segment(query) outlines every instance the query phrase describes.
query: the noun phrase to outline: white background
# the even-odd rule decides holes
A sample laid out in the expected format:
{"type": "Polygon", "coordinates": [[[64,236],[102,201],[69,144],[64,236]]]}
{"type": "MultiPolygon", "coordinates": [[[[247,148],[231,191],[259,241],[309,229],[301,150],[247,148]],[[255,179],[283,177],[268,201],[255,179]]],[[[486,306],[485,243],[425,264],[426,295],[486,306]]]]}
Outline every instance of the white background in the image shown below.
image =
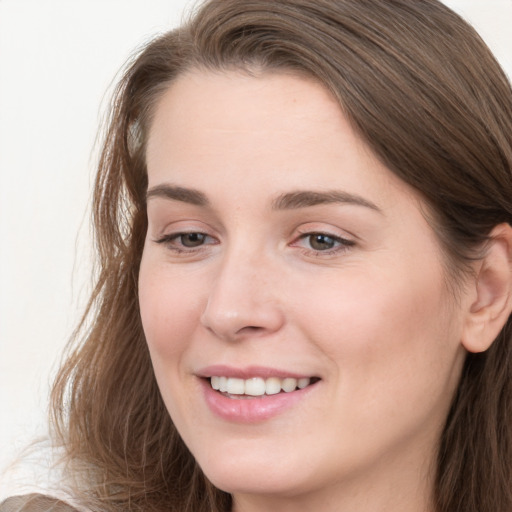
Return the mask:
{"type": "MultiPolygon", "coordinates": [[[[37,435],[45,432],[45,415],[50,380],[58,364],[62,349],[78,320],[89,290],[90,258],[88,204],[96,159],[95,136],[116,73],[134,49],[149,38],[179,23],[185,7],[194,5],[190,0],[0,0],[0,474],[21,448],[37,435]]],[[[472,22],[494,51],[510,77],[512,72],[512,0],[446,0],[448,4],[472,22]]],[[[0,498],[13,490],[0,478],[0,498]]]]}

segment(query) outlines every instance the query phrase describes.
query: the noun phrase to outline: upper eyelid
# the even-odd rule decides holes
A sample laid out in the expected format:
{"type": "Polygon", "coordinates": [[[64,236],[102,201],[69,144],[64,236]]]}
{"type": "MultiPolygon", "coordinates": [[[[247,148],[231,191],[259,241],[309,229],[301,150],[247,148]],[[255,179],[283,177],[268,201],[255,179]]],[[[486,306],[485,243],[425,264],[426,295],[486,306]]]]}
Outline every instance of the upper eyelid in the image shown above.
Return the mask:
{"type": "MultiPolygon", "coordinates": [[[[346,246],[355,244],[355,242],[349,238],[324,231],[316,230],[311,230],[300,234],[292,239],[289,245],[292,245],[298,241],[302,240],[314,235],[320,235],[334,240],[334,241],[346,246]]],[[[155,241],[159,243],[163,243],[167,241],[171,241],[178,239],[182,236],[190,234],[200,234],[205,236],[205,238],[209,238],[216,241],[216,243],[207,245],[216,245],[220,241],[215,237],[205,232],[192,230],[190,231],[181,231],[164,235],[155,241]]]]}
{"type": "Polygon", "coordinates": [[[189,233],[200,233],[215,237],[214,232],[218,231],[203,221],[196,219],[184,219],[174,220],[171,222],[152,221],[148,217],[148,233],[154,233],[154,237],[161,238],[166,236],[170,236],[189,233]]]}
{"type": "Polygon", "coordinates": [[[321,235],[330,238],[344,246],[348,247],[357,244],[354,240],[345,236],[338,235],[331,233],[323,231],[310,231],[303,233],[298,236],[292,241],[291,246],[298,241],[306,239],[311,236],[316,235],[321,235]]]}
{"type": "MultiPolygon", "coordinates": [[[[187,254],[199,254],[209,250],[210,246],[217,245],[221,242],[218,239],[206,233],[199,231],[189,230],[191,231],[178,231],[174,233],[169,233],[153,240],[157,243],[164,246],[167,245],[168,250],[178,253],[187,254]],[[201,234],[215,241],[212,243],[202,243],[196,246],[190,247],[182,243],[173,244],[181,236],[188,234],[201,234]]],[[[288,245],[290,247],[296,247],[296,249],[302,249],[296,245],[299,241],[304,240],[313,235],[320,235],[332,238],[335,242],[336,246],[325,250],[314,249],[313,247],[307,248],[302,248],[305,254],[314,255],[320,257],[333,257],[349,250],[352,246],[357,245],[355,241],[342,236],[318,230],[311,230],[300,234],[293,239],[288,245]]]]}
{"type": "MultiPolygon", "coordinates": [[[[153,232],[152,240],[169,240],[190,233],[200,233],[221,242],[226,238],[227,233],[219,233],[218,230],[202,220],[193,218],[191,219],[178,219],[164,226],[158,227],[158,223],[153,225],[153,229],[148,229],[148,233],[153,232]]],[[[353,244],[362,241],[360,237],[347,230],[320,220],[310,220],[295,226],[286,236],[286,231],[282,232],[283,236],[289,239],[288,244],[292,245],[298,240],[314,234],[321,234],[332,238],[341,242],[349,242],[353,244]]],[[[280,227],[276,226],[279,232],[280,227]]]]}
{"type": "Polygon", "coordinates": [[[307,224],[318,224],[316,223],[305,223],[306,225],[301,226],[295,230],[298,234],[296,238],[313,234],[320,234],[343,240],[352,241],[355,243],[357,241],[361,238],[351,232],[344,229],[333,227],[325,227],[313,225],[312,227],[307,224]]]}
{"type": "Polygon", "coordinates": [[[310,231],[303,233],[299,234],[299,236],[295,238],[297,239],[306,238],[309,236],[316,235],[320,235],[325,236],[331,238],[335,240],[350,242],[352,242],[352,241],[349,237],[342,235],[341,235],[326,231],[317,230],[315,231],[310,231]]]}
{"type": "Polygon", "coordinates": [[[203,231],[195,230],[184,230],[182,231],[178,231],[171,233],[166,233],[160,236],[156,237],[155,241],[160,242],[172,240],[184,235],[193,234],[200,234],[212,239],[217,239],[212,235],[203,231]]]}
{"type": "MultiPolygon", "coordinates": [[[[297,233],[289,235],[292,241],[301,238],[316,234],[324,235],[332,238],[347,241],[353,241],[352,239],[358,239],[358,237],[350,233],[340,234],[334,230],[318,228],[300,229],[293,230],[297,233]]],[[[157,239],[166,238],[172,238],[187,234],[202,234],[219,240],[219,236],[214,235],[208,230],[199,228],[199,230],[193,227],[189,229],[182,228],[169,232],[163,228],[161,234],[152,237],[157,239]]]]}

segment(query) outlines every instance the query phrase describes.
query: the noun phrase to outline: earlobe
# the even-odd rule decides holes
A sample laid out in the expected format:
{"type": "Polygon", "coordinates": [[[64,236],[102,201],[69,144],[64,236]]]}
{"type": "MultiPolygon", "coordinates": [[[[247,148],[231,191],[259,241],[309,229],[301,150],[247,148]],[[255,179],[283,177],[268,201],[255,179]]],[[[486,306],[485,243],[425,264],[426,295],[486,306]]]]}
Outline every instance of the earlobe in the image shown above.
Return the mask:
{"type": "Polygon", "coordinates": [[[500,224],[492,230],[485,255],[479,262],[474,285],[476,289],[466,318],[462,340],[463,346],[470,352],[482,352],[488,349],[496,338],[505,324],[512,310],[512,227],[507,224],[500,224]]]}

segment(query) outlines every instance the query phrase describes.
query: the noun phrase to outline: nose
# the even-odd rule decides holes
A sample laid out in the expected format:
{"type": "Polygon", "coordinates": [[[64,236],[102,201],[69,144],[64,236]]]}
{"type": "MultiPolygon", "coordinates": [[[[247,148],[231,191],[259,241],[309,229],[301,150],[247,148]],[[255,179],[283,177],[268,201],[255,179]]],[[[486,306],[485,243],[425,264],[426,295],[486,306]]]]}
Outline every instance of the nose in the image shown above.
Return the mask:
{"type": "Polygon", "coordinates": [[[213,278],[205,308],[201,316],[201,323],[218,338],[229,341],[235,341],[250,337],[265,336],[276,332],[284,325],[284,316],[281,303],[278,298],[280,284],[275,271],[270,263],[253,255],[243,255],[239,253],[231,255],[219,264],[219,269],[213,278]]]}

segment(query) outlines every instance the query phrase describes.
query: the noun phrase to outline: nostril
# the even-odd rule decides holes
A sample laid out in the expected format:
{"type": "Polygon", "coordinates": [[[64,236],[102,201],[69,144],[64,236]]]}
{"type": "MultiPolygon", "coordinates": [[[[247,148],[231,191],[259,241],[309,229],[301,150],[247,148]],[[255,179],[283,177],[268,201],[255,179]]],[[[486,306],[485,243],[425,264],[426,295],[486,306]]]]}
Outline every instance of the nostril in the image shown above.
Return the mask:
{"type": "Polygon", "coordinates": [[[254,326],[245,326],[237,331],[237,334],[252,333],[258,333],[259,331],[263,332],[265,330],[264,327],[254,326]]]}

